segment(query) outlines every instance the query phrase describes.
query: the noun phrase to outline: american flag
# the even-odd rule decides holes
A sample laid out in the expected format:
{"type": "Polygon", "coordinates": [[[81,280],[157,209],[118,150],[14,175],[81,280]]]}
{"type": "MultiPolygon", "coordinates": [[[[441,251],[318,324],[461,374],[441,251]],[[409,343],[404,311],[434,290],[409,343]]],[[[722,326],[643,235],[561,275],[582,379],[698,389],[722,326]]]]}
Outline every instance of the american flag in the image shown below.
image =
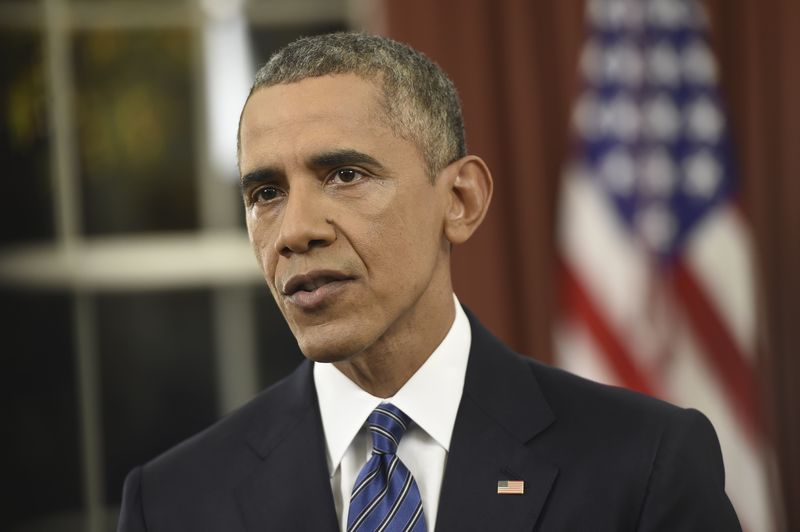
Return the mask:
{"type": "Polygon", "coordinates": [[[497,494],[524,494],[524,481],[516,480],[507,480],[503,481],[498,481],[497,486],[497,494]]]}
{"type": "Polygon", "coordinates": [[[586,0],[588,35],[579,63],[584,84],[574,110],[575,149],[564,176],[559,214],[560,290],[564,316],[556,330],[557,362],[571,371],[599,381],[626,386],[706,413],[720,436],[726,470],[726,489],[746,531],[769,531],[775,528],[769,503],[768,455],[763,436],[754,377],[755,353],[755,306],[751,250],[747,224],[736,204],[736,184],[726,123],[717,88],[718,69],[707,38],[707,17],[702,5],[693,0],[586,0]]]}

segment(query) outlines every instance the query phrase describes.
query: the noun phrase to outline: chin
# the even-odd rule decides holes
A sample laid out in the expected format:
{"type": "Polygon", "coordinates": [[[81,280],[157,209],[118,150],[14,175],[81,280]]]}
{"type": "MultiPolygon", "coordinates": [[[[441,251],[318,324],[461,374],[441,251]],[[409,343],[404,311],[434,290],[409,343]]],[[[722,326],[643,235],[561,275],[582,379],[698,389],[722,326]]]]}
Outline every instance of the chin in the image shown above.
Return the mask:
{"type": "Polygon", "coordinates": [[[332,335],[303,335],[297,337],[298,344],[305,357],[315,362],[326,363],[340,362],[346,360],[355,354],[363,351],[365,346],[355,338],[351,336],[347,336],[343,338],[332,337],[332,335]]]}

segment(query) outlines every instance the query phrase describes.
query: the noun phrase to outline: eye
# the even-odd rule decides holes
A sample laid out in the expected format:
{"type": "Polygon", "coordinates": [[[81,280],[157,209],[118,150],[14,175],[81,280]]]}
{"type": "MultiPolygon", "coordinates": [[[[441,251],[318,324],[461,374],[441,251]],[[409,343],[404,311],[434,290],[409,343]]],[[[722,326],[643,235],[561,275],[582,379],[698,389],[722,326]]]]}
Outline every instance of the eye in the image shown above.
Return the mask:
{"type": "Polygon", "coordinates": [[[277,186],[270,185],[260,187],[253,191],[251,195],[251,201],[254,203],[258,203],[269,202],[277,198],[281,191],[277,186]]]}
{"type": "Polygon", "coordinates": [[[331,174],[330,179],[332,181],[336,181],[342,183],[351,183],[360,179],[366,175],[364,173],[356,169],[352,168],[342,168],[336,170],[331,174]]]}

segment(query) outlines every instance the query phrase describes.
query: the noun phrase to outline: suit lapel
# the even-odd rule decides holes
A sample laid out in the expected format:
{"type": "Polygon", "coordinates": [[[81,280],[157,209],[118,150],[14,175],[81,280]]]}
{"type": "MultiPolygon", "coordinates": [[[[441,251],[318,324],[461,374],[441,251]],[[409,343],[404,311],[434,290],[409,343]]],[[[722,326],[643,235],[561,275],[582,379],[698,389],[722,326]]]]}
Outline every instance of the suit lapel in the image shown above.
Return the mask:
{"type": "MultiPolygon", "coordinates": [[[[472,329],[472,344],[462,400],[458,412],[443,482],[436,525],[436,530],[532,530],[543,508],[558,471],[557,467],[538,456],[528,443],[551,424],[554,418],[528,365],[513,354],[469,315],[472,329]],[[524,480],[524,495],[497,495],[498,480],[524,480]]],[[[285,381],[270,390],[260,399],[263,405],[247,436],[247,443],[261,461],[236,489],[236,496],[242,515],[245,529],[249,531],[292,530],[339,531],[325,456],[324,437],[313,381],[311,362],[306,361],[285,381]]]]}
{"type": "Polygon", "coordinates": [[[247,439],[249,447],[262,459],[254,472],[237,487],[236,495],[247,531],[294,530],[339,531],[325,456],[324,440],[310,363],[306,361],[287,380],[270,390],[271,397],[266,397],[261,415],[253,423],[247,439]]]}
{"type": "Polygon", "coordinates": [[[538,456],[528,443],[551,424],[554,418],[529,367],[492,336],[470,315],[473,338],[462,400],[459,408],[442,486],[436,526],[436,530],[532,530],[541,512],[558,472],[557,467],[538,456]],[[501,480],[523,480],[525,486],[523,495],[497,494],[497,482],[501,480]]]}

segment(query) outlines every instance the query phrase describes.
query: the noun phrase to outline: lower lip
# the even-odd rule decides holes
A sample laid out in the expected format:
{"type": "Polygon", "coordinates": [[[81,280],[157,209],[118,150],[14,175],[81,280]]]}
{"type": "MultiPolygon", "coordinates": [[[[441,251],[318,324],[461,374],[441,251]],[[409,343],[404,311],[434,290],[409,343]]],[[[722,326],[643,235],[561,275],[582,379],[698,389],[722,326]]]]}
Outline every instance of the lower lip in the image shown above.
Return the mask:
{"type": "Polygon", "coordinates": [[[304,311],[309,311],[318,309],[329,303],[339,292],[343,290],[350,281],[348,280],[342,280],[340,281],[335,281],[325,284],[310,292],[301,290],[285,297],[288,302],[304,311]]]}

